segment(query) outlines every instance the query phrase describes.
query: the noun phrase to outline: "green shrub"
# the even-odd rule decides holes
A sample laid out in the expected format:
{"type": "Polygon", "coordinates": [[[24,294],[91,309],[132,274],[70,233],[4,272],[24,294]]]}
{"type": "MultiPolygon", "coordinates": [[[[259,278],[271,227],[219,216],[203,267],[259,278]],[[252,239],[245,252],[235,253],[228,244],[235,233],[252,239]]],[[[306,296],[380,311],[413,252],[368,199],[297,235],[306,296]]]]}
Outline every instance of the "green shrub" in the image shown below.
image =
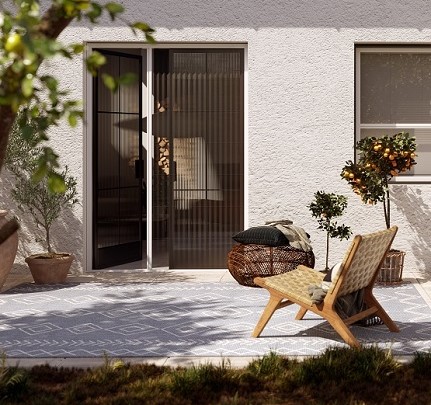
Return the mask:
{"type": "Polygon", "coordinates": [[[224,393],[232,393],[233,396],[238,388],[238,383],[232,370],[229,365],[224,362],[219,366],[210,364],[206,364],[183,369],[178,369],[172,373],[171,388],[172,393],[188,399],[193,403],[200,403],[204,399],[218,398],[224,393]]]}
{"type": "Polygon", "coordinates": [[[27,387],[28,377],[28,373],[21,369],[18,369],[18,367],[11,367],[7,366],[6,362],[6,358],[3,353],[2,357],[0,369],[0,403],[3,403],[3,401],[8,400],[15,399],[26,391],[27,387]]]}
{"type": "Polygon", "coordinates": [[[422,353],[418,352],[419,353],[415,353],[411,366],[415,373],[420,375],[423,376],[431,376],[431,352],[422,353]]]}
{"type": "Polygon", "coordinates": [[[354,382],[362,381],[377,382],[382,381],[392,374],[399,368],[399,364],[395,361],[390,352],[386,352],[376,347],[363,347],[358,349],[346,348],[329,348],[320,356],[305,360],[301,363],[298,363],[293,372],[293,379],[299,384],[320,384],[323,382],[329,382],[350,384],[354,382]]]}
{"type": "Polygon", "coordinates": [[[281,374],[287,369],[289,364],[289,360],[282,357],[271,351],[268,355],[266,355],[261,358],[254,360],[247,365],[246,372],[247,372],[259,378],[277,378],[281,374]]]}

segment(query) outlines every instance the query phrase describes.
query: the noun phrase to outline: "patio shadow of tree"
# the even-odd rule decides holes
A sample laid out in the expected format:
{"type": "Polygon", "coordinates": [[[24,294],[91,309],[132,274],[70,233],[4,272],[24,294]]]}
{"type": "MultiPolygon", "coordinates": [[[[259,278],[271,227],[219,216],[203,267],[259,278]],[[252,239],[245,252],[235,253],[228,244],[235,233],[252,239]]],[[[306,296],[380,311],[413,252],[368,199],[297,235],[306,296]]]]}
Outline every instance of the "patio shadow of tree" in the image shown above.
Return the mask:
{"type": "Polygon", "coordinates": [[[413,189],[413,186],[401,185],[393,185],[391,191],[391,197],[397,208],[403,215],[406,219],[406,222],[410,224],[410,230],[412,234],[409,241],[416,266],[422,276],[428,279],[429,275],[427,271],[431,257],[430,255],[431,237],[431,208],[426,197],[425,200],[422,195],[423,191],[419,188],[413,189]]]}
{"type": "Polygon", "coordinates": [[[60,306],[61,300],[52,296],[53,288],[46,286],[37,286],[34,294],[22,294],[27,289],[34,290],[35,286],[22,287],[8,293],[13,300],[18,302],[17,311],[0,313],[0,322],[7,327],[0,332],[0,346],[5,352],[8,358],[19,357],[100,357],[106,353],[109,357],[161,357],[183,355],[196,355],[196,350],[205,351],[207,346],[220,340],[233,339],[243,337],[244,331],[231,332],[221,328],[212,328],[210,324],[221,305],[220,300],[205,300],[203,295],[201,300],[195,301],[171,297],[168,284],[165,291],[150,295],[145,293],[151,290],[151,286],[143,284],[121,291],[124,284],[111,286],[111,290],[117,291],[108,293],[98,285],[86,284],[83,292],[78,284],[76,293],[68,299],[79,303],[79,307],[72,310],[60,309],[50,310],[43,314],[34,305],[38,301],[45,306],[60,306]],[[91,291],[103,291],[96,303],[91,298],[91,291]]]}
{"type": "MultiPolygon", "coordinates": [[[[303,321],[293,321],[297,308],[285,308],[279,318],[274,317],[268,325],[267,333],[256,339],[249,336],[258,319],[260,310],[266,303],[267,296],[263,290],[212,283],[127,284],[121,283],[112,286],[86,283],[56,292],[50,286],[34,286],[20,287],[0,296],[0,349],[4,350],[8,358],[102,357],[105,353],[110,357],[179,357],[184,356],[206,357],[257,356],[273,351],[289,355],[318,354],[330,346],[343,344],[341,339],[326,322],[309,314],[303,321]]],[[[391,349],[395,355],[411,354],[417,351],[428,350],[430,341],[431,315],[425,301],[421,304],[415,298],[421,299],[419,293],[412,287],[413,291],[400,290],[406,305],[411,301],[412,305],[396,323],[401,328],[401,333],[390,333],[385,326],[376,326],[367,328],[355,327],[355,334],[363,344],[383,344],[391,349]]],[[[391,287],[386,295],[386,299],[399,301],[392,293],[391,287]]],[[[384,306],[389,310],[390,304],[385,301],[384,306]]]]}

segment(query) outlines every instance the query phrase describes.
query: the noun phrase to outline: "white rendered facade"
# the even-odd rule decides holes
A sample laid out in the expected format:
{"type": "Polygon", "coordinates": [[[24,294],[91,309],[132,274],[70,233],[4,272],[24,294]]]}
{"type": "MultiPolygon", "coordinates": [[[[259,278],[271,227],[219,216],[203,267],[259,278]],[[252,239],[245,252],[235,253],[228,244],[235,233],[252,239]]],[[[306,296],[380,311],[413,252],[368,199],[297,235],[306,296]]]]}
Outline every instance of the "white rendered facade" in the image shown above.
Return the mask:
{"type": "MultiPolygon", "coordinates": [[[[260,225],[269,220],[288,218],[311,234],[318,267],[323,267],[325,252],[325,236],[318,230],[307,206],[317,190],[345,194],[349,199],[348,213],[339,220],[352,227],[354,233],[364,233],[384,228],[382,205],[364,206],[339,176],[345,160],[354,159],[355,123],[355,45],[431,45],[431,20],[429,11],[421,1],[393,2],[298,1],[281,2],[277,1],[258,2],[245,0],[237,2],[214,1],[210,2],[175,1],[157,2],[125,1],[127,19],[147,21],[156,31],[157,44],[151,47],[240,47],[244,49],[245,161],[245,226],[260,225]]],[[[90,226],[91,208],[89,155],[91,146],[91,117],[87,115],[85,123],[72,130],[66,125],[52,131],[51,139],[63,162],[78,179],[82,204],[58,226],[53,228],[58,250],[75,251],[77,258],[73,271],[82,272],[91,271],[90,226]]],[[[394,247],[407,251],[405,267],[426,272],[431,256],[429,249],[431,238],[431,187],[427,182],[392,185],[392,223],[400,226],[394,247]]],[[[148,45],[137,38],[123,25],[106,21],[96,28],[76,23],[67,28],[60,38],[65,42],[85,42],[88,49],[99,46],[149,49],[148,45]]],[[[88,112],[91,101],[91,79],[85,71],[81,58],[70,62],[51,63],[43,68],[59,74],[63,87],[70,91],[73,98],[84,99],[84,108],[88,112]]],[[[331,262],[339,261],[348,243],[333,240],[331,244],[331,262]]]]}

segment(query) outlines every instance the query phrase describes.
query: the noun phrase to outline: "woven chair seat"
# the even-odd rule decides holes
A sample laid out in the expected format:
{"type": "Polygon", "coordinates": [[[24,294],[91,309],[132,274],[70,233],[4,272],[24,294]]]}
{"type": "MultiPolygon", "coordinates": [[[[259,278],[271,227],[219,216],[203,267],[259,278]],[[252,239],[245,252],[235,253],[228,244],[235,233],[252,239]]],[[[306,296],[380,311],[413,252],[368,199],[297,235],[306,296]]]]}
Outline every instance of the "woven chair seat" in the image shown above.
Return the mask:
{"type": "Polygon", "coordinates": [[[315,285],[321,285],[324,277],[324,273],[301,266],[300,267],[287,273],[271,277],[266,279],[266,286],[273,288],[280,292],[296,299],[311,306],[313,302],[310,295],[308,287],[315,285]]]}
{"type": "Polygon", "coordinates": [[[254,277],[267,277],[281,274],[292,271],[300,265],[304,265],[313,269],[315,262],[315,257],[312,251],[307,252],[288,246],[281,246],[273,247],[264,245],[250,244],[235,244],[228,254],[228,268],[231,274],[238,283],[245,286],[260,287],[253,282],[254,277]]]}

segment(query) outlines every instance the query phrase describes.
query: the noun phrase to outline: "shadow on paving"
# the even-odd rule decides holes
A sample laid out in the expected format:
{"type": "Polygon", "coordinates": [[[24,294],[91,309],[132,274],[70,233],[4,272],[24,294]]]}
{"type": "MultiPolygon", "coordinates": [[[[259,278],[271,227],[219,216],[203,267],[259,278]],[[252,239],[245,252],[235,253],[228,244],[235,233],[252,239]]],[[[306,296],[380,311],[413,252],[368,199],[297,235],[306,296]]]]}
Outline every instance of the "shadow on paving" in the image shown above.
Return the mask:
{"type": "MultiPolygon", "coordinates": [[[[196,283],[187,285],[192,294],[187,297],[172,294],[172,284],[154,290],[154,284],[127,284],[121,283],[109,285],[86,283],[49,286],[24,285],[0,295],[0,345],[8,357],[87,357],[100,356],[105,354],[119,356],[157,356],[190,355],[197,349],[227,338],[232,339],[243,337],[241,331],[237,332],[224,328],[222,324],[215,327],[214,320],[222,316],[229,317],[229,310],[223,301],[210,290],[196,283]]],[[[182,284],[176,284],[176,289],[182,289],[182,284]]]]}
{"type": "MultiPolygon", "coordinates": [[[[0,295],[0,348],[11,358],[99,357],[104,355],[120,357],[233,356],[261,356],[272,350],[284,355],[315,355],[323,352],[327,347],[343,345],[343,341],[327,323],[309,312],[302,321],[294,321],[297,306],[288,307],[276,312],[259,339],[253,339],[250,335],[268,299],[267,291],[220,283],[121,283],[109,284],[87,283],[74,283],[52,286],[23,285],[0,295]]],[[[354,333],[363,344],[377,344],[382,347],[391,348],[394,355],[412,354],[417,351],[428,351],[431,343],[431,310],[413,285],[404,285],[390,288],[376,288],[376,296],[400,328],[400,333],[391,333],[384,325],[368,327],[353,326],[354,333]]]]}

